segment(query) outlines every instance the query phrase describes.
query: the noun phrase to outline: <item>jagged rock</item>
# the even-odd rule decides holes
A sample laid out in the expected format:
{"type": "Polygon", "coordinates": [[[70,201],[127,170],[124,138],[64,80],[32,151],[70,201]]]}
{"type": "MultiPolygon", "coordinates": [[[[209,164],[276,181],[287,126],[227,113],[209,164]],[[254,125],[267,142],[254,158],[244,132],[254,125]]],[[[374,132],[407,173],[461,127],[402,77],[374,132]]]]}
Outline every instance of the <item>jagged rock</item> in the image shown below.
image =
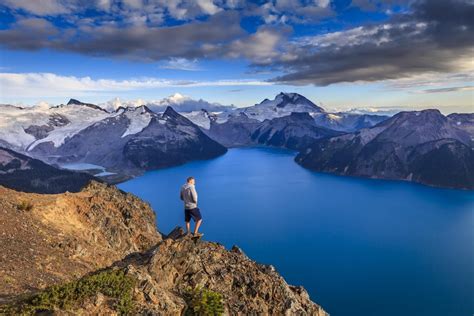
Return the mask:
{"type": "Polygon", "coordinates": [[[164,238],[168,239],[172,239],[175,240],[184,235],[184,229],[178,226],[177,226],[164,238]]]}
{"type": "MultiPolygon", "coordinates": [[[[304,288],[300,287],[289,286],[271,265],[261,265],[243,256],[243,252],[236,246],[230,251],[220,244],[204,241],[196,243],[189,237],[174,239],[169,238],[162,241],[154,251],[150,251],[132,259],[117,263],[116,267],[126,268],[129,274],[140,280],[147,280],[138,285],[138,292],[144,293],[147,298],[138,308],[141,315],[180,314],[187,307],[184,295],[187,289],[201,286],[224,295],[225,314],[232,315],[240,314],[267,315],[327,315],[321,307],[312,302],[304,288]]],[[[173,232],[179,231],[175,228],[173,232]]]]}

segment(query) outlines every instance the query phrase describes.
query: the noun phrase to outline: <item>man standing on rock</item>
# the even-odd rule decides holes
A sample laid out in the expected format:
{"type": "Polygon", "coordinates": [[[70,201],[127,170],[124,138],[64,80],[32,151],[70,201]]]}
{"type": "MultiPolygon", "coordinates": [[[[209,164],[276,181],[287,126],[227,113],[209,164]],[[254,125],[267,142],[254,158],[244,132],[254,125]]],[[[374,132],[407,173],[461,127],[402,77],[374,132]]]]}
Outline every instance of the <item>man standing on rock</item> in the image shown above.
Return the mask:
{"type": "Polygon", "coordinates": [[[195,187],[195,181],[194,177],[188,177],[186,183],[181,187],[180,194],[180,199],[184,201],[185,220],[187,232],[187,234],[190,234],[190,221],[192,217],[195,223],[194,237],[201,237],[204,235],[198,232],[200,226],[202,222],[202,217],[199,209],[197,206],[198,196],[195,187]]]}

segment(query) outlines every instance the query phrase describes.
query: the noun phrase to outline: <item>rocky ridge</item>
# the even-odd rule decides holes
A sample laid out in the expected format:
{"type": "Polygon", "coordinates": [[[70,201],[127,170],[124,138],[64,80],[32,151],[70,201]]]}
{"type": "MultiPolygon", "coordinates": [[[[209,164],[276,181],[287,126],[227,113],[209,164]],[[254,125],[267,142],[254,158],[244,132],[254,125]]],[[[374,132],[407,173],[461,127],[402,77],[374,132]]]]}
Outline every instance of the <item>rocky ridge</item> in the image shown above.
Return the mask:
{"type": "MultiPolygon", "coordinates": [[[[164,238],[156,229],[154,212],[147,203],[110,185],[93,182],[80,192],[51,195],[44,195],[23,193],[0,187],[0,225],[5,228],[0,237],[1,252],[0,261],[0,311],[11,311],[21,307],[30,295],[37,295],[47,292],[50,286],[73,282],[77,282],[108,271],[120,271],[131,280],[133,309],[132,314],[143,315],[162,315],[181,314],[190,306],[185,294],[191,288],[202,287],[221,294],[225,315],[248,314],[309,315],[327,315],[321,307],[311,301],[306,291],[302,288],[288,285],[272,266],[259,264],[251,260],[237,246],[227,251],[223,245],[194,239],[184,235],[182,229],[176,229],[164,238]]],[[[51,311],[58,315],[78,314],[117,315],[117,300],[99,291],[83,298],[67,308],[53,306],[45,310],[43,305],[42,311],[51,311]]],[[[60,286],[54,291],[61,291],[72,287],[60,286]]],[[[111,280],[97,277],[107,282],[111,280]]]]}

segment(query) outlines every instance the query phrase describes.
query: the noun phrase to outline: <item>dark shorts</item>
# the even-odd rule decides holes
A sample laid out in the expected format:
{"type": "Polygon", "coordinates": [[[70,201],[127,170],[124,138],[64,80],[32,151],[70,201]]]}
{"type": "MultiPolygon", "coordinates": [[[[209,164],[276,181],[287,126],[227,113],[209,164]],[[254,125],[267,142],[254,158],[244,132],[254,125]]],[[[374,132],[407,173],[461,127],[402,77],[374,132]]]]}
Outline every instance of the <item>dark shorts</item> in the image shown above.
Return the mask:
{"type": "Polygon", "coordinates": [[[191,218],[196,222],[202,219],[201,213],[199,208],[195,208],[193,209],[185,209],[185,222],[190,222],[191,218]]]}

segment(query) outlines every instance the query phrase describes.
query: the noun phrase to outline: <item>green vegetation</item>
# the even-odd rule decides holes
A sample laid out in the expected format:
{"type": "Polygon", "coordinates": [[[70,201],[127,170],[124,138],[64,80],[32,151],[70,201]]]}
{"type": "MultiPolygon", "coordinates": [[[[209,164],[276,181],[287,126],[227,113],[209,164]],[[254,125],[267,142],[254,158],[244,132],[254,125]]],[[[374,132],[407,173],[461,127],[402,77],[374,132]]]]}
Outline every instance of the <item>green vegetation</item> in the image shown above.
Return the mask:
{"type": "Polygon", "coordinates": [[[221,294],[201,287],[197,287],[194,289],[188,289],[185,294],[185,298],[187,302],[188,306],[185,315],[190,316],[219,316],[223,314],[224,310],[223,299],[221,294]]]}
{"type": "Polygon", "coordinates": [[[33,204],[29,201],[23,201],[17,205],[18,210],[27,211],[31,211],[33,208],[33,204]]]}
{"type": "Polygon", "coordinates": [[[95,274],[86,276],[78,280],[61,285],[56,285],[48,288],[41,292],[30,297],[2,308],[0,306],[0,315],[3,312],[9,315],[32,315],[42,311],[50,311],[59,309],[66,310],[70,310],[87,298],[92,297],[99,293],[114,299],[115,303],[114,308],[122,315],[130,315],[134,307],[132,294],[135,283],[135,279],[127,275],[121,270],[106,270],[95,274]]]}

